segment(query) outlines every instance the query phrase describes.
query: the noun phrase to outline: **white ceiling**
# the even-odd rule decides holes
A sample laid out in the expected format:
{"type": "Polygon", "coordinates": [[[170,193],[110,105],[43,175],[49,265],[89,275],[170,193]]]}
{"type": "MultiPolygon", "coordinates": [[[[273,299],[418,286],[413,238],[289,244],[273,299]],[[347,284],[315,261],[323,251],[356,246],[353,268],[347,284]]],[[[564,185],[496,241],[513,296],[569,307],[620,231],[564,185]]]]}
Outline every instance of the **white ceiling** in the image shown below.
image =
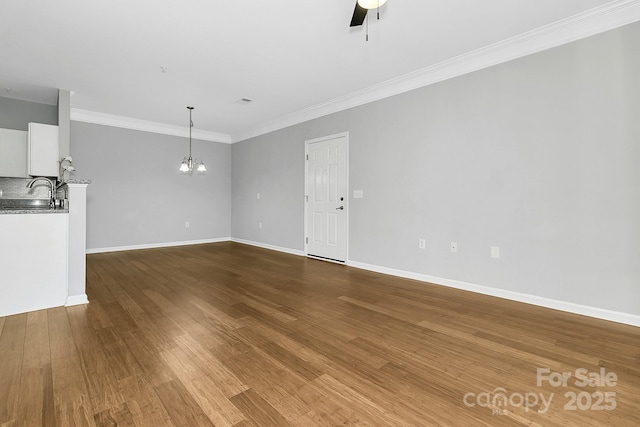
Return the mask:
{"type": "Polygon", "coordinates": [[[348,28],[356,0],[283,0],[269,1],[247,0],[107,0],[14,0],[4,2],[0,10],[0,96],[56,104],[57,88],[73,90],[72,108],[184,127],[188,122],[187,104],[194,106],[193,118],[196,129],[230,135],[233,139],[256,132],[279,120],[367,89],[396,78],[575,16],[595,8],[604,9],[631,1],[587,0],[390,0],[382,7],[379,21],[370,13],[368,43],[364,27],[348,28]],[[244,97],[252,99],[252,103],[244,106],[237,101],[244,97]]]}

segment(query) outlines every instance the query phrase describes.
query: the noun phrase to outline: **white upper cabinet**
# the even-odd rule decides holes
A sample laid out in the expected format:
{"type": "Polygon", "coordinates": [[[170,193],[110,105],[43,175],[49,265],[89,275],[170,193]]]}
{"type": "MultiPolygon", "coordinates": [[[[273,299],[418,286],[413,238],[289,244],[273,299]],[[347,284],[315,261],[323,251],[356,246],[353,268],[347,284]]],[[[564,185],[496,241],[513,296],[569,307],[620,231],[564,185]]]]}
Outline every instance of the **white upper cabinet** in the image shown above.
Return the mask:
{"type": "Polygon", "coordinates": [[[27,177],[27,131],[7,129],[0,129],[0,177],[27,177]]]}
{"type": "Polygon", "coordinates": [[[32,176],[38,176],[57,177],[59,172],[58,170],[59,150],[59,131],[58,126],[35,123],[29,123],[28,132],[28,145],[27,162],[28,174],[32,176]]]}

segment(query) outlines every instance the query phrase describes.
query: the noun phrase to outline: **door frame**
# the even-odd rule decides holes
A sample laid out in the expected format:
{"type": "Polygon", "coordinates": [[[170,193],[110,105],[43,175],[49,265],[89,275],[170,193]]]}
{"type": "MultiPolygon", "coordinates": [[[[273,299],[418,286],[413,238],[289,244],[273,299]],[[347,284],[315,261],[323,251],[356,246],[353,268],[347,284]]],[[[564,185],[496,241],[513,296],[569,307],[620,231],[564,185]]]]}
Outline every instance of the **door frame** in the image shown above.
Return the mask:
{"type": "Polygon", "coordinates": [[[303,160],[305,165],[304,190],[305,194],[303,198],[304,210],[304,235],[303,239],[305,256],[315,259],[346,265],[349,258],[349,218],[350,206],[349,167],[349,131],[338,133],[305,141],[305,155],[303,160]],[[345,186],[346,190],[345,199],[345,235],[345,258],[344,262],[323,258],[314,257],[309,255],[308,248],[309,225],[308,222],[308,199],[309,195],[308,188],[308,157],[310,144],[321,142],[328,140],[335,139],[341,137],[345,137],[345,166],[346,170],[345,173],[346,179],[345,186]]]}

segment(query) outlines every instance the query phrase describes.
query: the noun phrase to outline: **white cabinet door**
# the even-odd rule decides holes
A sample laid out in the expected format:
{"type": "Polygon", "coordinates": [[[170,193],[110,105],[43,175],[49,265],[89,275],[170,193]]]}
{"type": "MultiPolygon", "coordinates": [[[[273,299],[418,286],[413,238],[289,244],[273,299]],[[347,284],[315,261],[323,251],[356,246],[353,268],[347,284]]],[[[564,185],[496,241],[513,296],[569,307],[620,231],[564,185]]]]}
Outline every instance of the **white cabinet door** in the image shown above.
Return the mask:
{"type": "Polygon", "coordinates": [[[27,177],[27,132],[18,130],[6,129],[0,129],[0,177],[27,177]]]}
{"type": "Polygon", "coordinates": [[[68,213],[42,213],[38,214],[0,214],[0,243],[0,316],[4,316],[65,305],[67,296],[68,213]]]}
{"type": "Polygon", "coordinates": [[[37,176],[58,177],[59,146],[59,133],[58,126],[35,123],[29,123],[28,138],[28,154],[27,159],[29,176],[37,176]]]}

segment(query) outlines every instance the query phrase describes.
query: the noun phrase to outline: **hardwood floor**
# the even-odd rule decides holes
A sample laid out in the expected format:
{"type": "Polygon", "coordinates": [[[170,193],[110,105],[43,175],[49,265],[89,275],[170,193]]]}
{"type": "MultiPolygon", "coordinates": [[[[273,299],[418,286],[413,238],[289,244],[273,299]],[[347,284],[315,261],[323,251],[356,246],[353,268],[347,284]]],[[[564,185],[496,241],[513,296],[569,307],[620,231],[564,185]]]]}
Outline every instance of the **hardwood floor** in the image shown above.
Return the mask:
{"type": "Polygon", "coordinates": [[[88,255],[88,305],[53,309],[0,318],[0,426],[118,425],[123,426],[327,426],[348,425],[389,426],[555,426],[640,426],[640,328],[617,324],[233,243],[220,243],[204,245],[88,255]],[[561,372],[572,374],[563,386],[561,372]],[[583,385],[582,377],[591,375],[592,383],[583,385]],[[607,379],[595,383],[602,372],[607,379]]]}

